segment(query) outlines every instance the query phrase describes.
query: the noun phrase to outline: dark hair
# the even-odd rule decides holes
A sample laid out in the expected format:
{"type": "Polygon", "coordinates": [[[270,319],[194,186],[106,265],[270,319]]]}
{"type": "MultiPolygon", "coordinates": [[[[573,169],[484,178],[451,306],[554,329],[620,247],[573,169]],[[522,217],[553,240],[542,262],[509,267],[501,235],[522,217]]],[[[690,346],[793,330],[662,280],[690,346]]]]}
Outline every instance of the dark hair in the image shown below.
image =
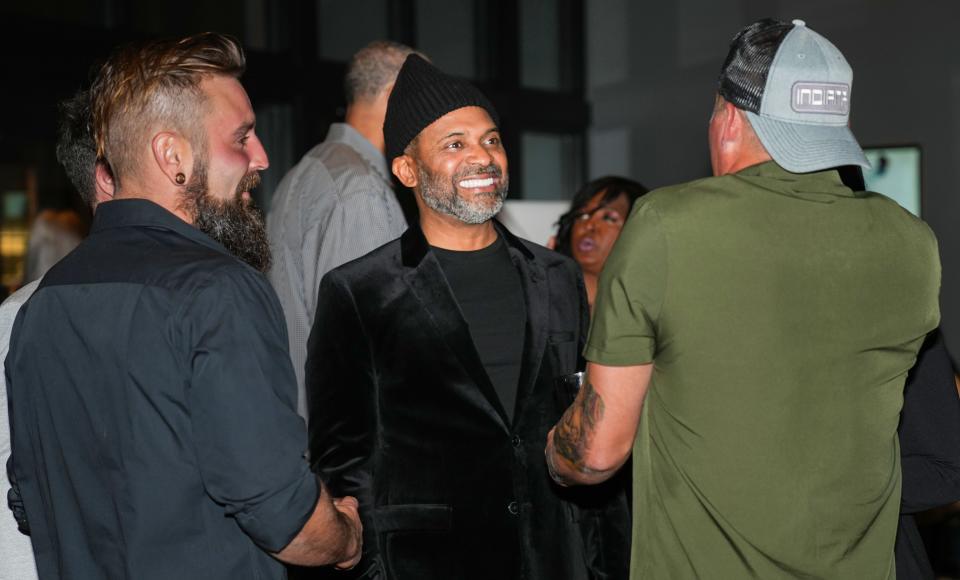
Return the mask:
{"type": "Polygon", "coordinates": [[[97,148],[91,130],[91,113],[89,95],[88,91],[78,91],[76,94],[60,103],[59,108],[60,113],[58,139],[56,147],[56,158],[63,168],[67,176],[85,203],[92,207],[96,200],[95,179],[94,175],[97,158],[97,148]]]}
{"type": "Polygon", "coordinates": [[[580,214],[589,201],[600,192],[605,192],[600,205],[607,205],[621,196],[626,196],[630,209],[632,209],[634,202],[650,190],[638,182],[626,178],[614,176],[605,176],[586,183],[574,196],[572,200],[570,210],[561,216],[558,223],[559,227],[556,239],[555,250],[565,255],[572,257],[571,237],[573,225],[580,214]]]}

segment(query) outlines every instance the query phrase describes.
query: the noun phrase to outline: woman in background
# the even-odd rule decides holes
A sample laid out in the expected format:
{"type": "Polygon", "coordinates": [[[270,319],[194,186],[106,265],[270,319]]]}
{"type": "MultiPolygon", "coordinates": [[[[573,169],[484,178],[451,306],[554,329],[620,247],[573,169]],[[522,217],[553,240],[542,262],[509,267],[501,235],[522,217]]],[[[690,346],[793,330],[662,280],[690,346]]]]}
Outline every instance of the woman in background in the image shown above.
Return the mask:
{"type": "Polygon", "coordinates": [[[554,249],[573,258],[582,268],[589,304],[592,310],[600,272],[636,200],[649,191],[642,184],[622,177],[608,176],[588,182],[577,192],[572,201],[570,210],[561,216],[554,249]]]}
{"type": "MultiPolygon", "coordinates": [[[[560,217],[558,233],[552,241],[553,249],[574,259],[580,266],[583,273],[588,302],[592,313],[600,272],[636,200],[647,192],[647,188],[637,182],[621,177],[607,176],[588,182],[574,195],[569,211],[560,217]]],[[[630,560],[619,552],[621,546],[629,545],[631,526],[629,517],[620,518],[621,514],[630,513],[632,464],[628,461],[613,478],[601,484],[604,489],[596,497],[617,498],[613,501],[594,503],[588,502],[582,506],[580,515],[585,534],[598,534],[599,538],[590,538],[586,556],[592,570],[604,570],[604,562],[630,560]],[[622,490],[620,494],[610,493],[611,488],[622,490]],[[626,502],[628,509],[623,511],[621,502],[626,502]],[[591,550],[589,546],[601,546],[600,550],[591,550]]]]}

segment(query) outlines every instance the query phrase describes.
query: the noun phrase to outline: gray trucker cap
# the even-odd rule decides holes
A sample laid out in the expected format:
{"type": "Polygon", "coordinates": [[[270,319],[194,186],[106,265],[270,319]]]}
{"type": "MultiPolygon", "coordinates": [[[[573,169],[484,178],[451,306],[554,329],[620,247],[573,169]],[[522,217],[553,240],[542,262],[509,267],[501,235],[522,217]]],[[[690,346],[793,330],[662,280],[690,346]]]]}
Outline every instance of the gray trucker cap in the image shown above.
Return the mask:
{"type": "Polygon", "coordinates": [[[851,99],[852,69],[838,49],[824,37],[808,28],[802,20],[786,23],[766,18],[754,23],[739,32],[733,40],[719,80],[719,94],[745,112],[760,141],[777,164],[790,172],[806,173],[847,165],[871,167],[848,126],[851,99]]]}

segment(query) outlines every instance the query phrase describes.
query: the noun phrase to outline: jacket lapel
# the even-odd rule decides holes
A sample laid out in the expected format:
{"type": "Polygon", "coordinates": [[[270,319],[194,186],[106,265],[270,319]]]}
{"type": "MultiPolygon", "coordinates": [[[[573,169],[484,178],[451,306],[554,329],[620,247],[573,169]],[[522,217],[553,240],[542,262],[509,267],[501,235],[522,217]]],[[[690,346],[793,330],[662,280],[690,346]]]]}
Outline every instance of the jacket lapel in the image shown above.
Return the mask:
{"type": "Polygon", "coordinates": [[[460,309],[447,282],[437,258],[432,254],[419,226],[413,224],[403,235],[401,241],[402,260],[406,270],[404,278],[421,305],[429,324],[433,325],[441,338],[455,354],[468,375],[478,387],[482,397],[478,397],[478,403],[488,408],[491,415],[496,417],[503,428],[509,432],[507,416],[500,400],[485,370],[460,309]]]}
{"type": "Polygon", "coordinates": [[[527,316],[523,350],[514,421],[518,421],[528,400],[533,392],[545,349],[549,323],[549,291],[546,274],[542,265],[535,260],[532,253],[525,247],[523,243],[498,222],[494,222],[500,235],[507,241],[512,259],[520,274],[527,316]]]}

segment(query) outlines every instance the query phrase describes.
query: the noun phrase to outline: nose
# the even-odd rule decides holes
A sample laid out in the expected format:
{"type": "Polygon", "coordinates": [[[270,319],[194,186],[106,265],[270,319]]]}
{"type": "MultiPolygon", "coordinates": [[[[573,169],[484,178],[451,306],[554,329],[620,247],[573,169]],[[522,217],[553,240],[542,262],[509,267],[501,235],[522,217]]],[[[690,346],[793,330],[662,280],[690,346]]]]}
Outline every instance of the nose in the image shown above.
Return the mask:
{"type": "Polygon", "coordinates": [[[597,225],[596,218],[597,214],[595,213],[589,216],[585,221],[584,227],[587,231],[591,232],[595,230],[597,225]]]}
{"type": "Polygon", "coordinates": [[[478,165],[485,168],[495,162],[493,156],[482,144],[474,144],[469,149],[466,161],[472,165],[478,165]]]}
{"type": "Polygon", "coordinates": [[[258,137],[254,134],[248,145],[250,160],[250,167],[251,171],[261,171],[267,169],[269,166],[269,160],[266,151],[258,137]]]}
{"type": "Polygon", "coordinates": [[[592,233],[596,228],[596,226],[593,218],[593,214],[580,214],[574,223],[574,226],[581,235],[592,233]]]}

